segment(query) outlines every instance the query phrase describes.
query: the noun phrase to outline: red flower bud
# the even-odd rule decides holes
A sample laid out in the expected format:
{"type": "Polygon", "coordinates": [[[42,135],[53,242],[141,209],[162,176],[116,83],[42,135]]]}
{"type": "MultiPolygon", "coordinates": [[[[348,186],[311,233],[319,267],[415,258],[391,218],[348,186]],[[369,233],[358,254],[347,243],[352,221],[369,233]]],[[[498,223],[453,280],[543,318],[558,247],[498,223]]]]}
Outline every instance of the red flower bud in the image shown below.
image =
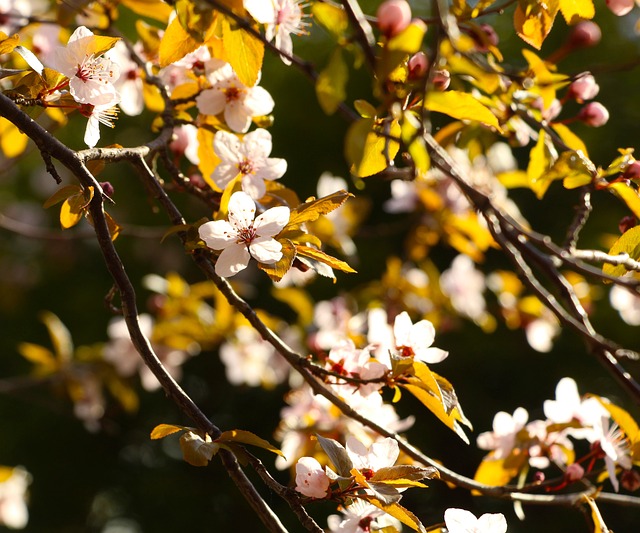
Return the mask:
{"type": "Polygon", "coordinates": [[[607,7],[611,10],[612,13],[618,16],[623,16],[629,13],[633,8],[635,4],[635,0],[606,0],[607,7]]]}
{"type": "Polygon", "coordinates": [[[609,112],[603,105],[598,102],[591,102],[582,107],[577,118],[587,125],[594,127],[599,127],[607,123],[609,119],[609,112]]]}
{"type": "Polygon", "coordinates": [[[599,93],[599,87],[594,78],[590,73],[583,73],[569,86],[568,93],[568,97],[574,99],[580,103],[594,98],[599,93]]]}
{"type": "Polygon", "coordinates": [[[601,31],[598,25],[591,21],[582,21],[574,26],[572,31],[570,34],[568,44],[574,48],[585,48],[594,46],[600,42],[602,35],[601,31]]]}
{"type": "Polygon", "coordinates": [[[429,64],[429,60],[424,52],[420,51],[413,55],[408,61],[407,68],[408,66],[408,75],[409,79],[414,80],[420,79],[425,76],[428,69],[429,64]]]}

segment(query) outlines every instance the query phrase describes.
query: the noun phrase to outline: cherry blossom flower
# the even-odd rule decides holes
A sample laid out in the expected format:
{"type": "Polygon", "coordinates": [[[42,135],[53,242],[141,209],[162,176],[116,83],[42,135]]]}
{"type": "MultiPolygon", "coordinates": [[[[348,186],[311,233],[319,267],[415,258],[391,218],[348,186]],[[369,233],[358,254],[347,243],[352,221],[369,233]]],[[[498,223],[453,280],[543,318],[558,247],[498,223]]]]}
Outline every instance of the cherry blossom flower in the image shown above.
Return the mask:
{"type": "Polygon", "coordinates": [[[201,92],[196,99],[199,112],[208,115],[216,115],[223,112],[225,121],[233,131],[244,133],[249,129],[252,117],[267,115],[273,110],[274,102],[270,94],[263,88],[259,86],[248,87],[240,81],[230,64],[217,59],[213,59],[208,62],[207,69],[211,68],[212,72],[208,77],[212,87],[201,92]]]}
{"type": "Polygon", "coordinates": [[[257,129],[244,136],[242,141],[235,135],[225,131],[219,131],[215,134],[213,144],[214,151],[221,160],[220,164],[214,169],[211,178],[222,191],[238,174],[242,174],[242,190],[255,200],[262,198],[266,191],[264,180],[274,180],[283,176],[287,168],[287,162],[280,158],[268,158],[272,148],[272,136],[266,129],[257,129]]]}
{"type": "Polygon", "coordinates": [[[494,450],[493,459],[502,459],[509,456],[516,442],[516,435],[524,428],[529,416],[525,408],[519,407],[514,411],[513,415],[503,411],[499,412],[494,416],[492,432],[484,432],[479,435],[477,439],[477,444],[479,448],[487,450],[494,450]]]}
{"type": "MultiPolygon", "coordinates": [[[[611,290],[609,296],[611,306],[618,311],[622,319],[628,324],[634,326],[640,325],[640,297],[635,293],[627,288],[616,285],[614,285],[611,290]]],[[[624,277],[632,277],[628,275],[624,277]]]]}
{"type": "MultiPolygon", "coordinates": [[[[160,384],[149,368],[144,363],[134,346],[130,338],[126,324],[123,318],[119,317],[115,319],[108,325],[107,332],[111,340],[104,348],[103,357],[106,361],[114,365],[118,373],[124,377],[132,376],[138,371],[144,389],[150,391],[160,389],[160,384]]],[[[190,351],[177,350],[166,346],[154,344],[153,347],[158,357],[169,374],[177,380],[181,378],[182,372],[181,364],[200,347],[195,346],[190,351]]],[[[148,315],[142,313],[139,317],[140,329],[147,338],[152,337],[153,327],[153,319],[148,315]]]]}
{"type": "Polygon", "coordinates": [[[0,484],[0,524],[12,529],[22,529],[27,525],[28,519],[28,510],[26,502],[27,489],[31,481],[31,475],[22,467],[19,466],[14,468],[0,467],[0,473],[3,480],[0,484]]]}
{"type": "MultiPolygon", "coordinates": [[[[131,116],[136,116],[141,114],[144,109],[143,86],[142,76],[140,71],[140,67],[133,61],[127,48],[123,41],[118,41],[115,45],[110,53],[112,58],[120,67],[120,75],[114,84],[121,97],[119,103],[120,107],[125,114],[131,116]]],[[[136,48],[141,50],[141,45],[137,45],[136,48]]]]}
{"type": "Polygon", "coordinates": [[[296,490],[306,496],[314,498],[323,498],[327,496],[327,492],[330,484],[330,479],[321,464],[315,458],[309,457],[301,457],[296,464],[296,490]]]}
{"type": "Polygon", "coordinates": [[[198,128],[191,124],[183,124],[174,128],[174,136],[169,148],[178,156],[184,155],[193,165],[199,165],[200,162],[198,152],[199,145],[197,136],[198,134],[198,128]]]}
{"type": "Polygon", "coordinates": [[[80,26],[74,32],[69,39],[66,47],[58,47],[55,51],[53,64],[54,68],[69,78],[69,90],[74,99],[79,103],[97,105],[115,104],[118,100],[118,94],[114,84],[120,75],[119,66],[103,55],[102,51],[98,50],[99,42],[96,36],[86,27],[80,26]]]}
{"type": "Polygon", "coordinates": [[[397,441],[391,438],[385,438],[373,443],[368,447],[353,436],[348,436],[346,443],[346,451],[354,467],[360,471],[368,470],[374,472],[378,471],[382,468],[394,466],[399,456],[399,447],[397,441]]]}
{"type": "Polygon", "coordinates": [[[340,509],[343,516],[335,515],[330,515],[327,520],[329,531],[333,533],[368,533],[388,527],[392,527],[398,532],[401,528],[401,523],[396,519],[382,510],[368,503],[361,500],[357,500],[346,508],[340,509]]]}
{"type": "Polygon", "coordinates": [[[440,286],[442,290],[450,299],[452,305],[456,311],[469,317],[477,323],[481,323],[486,320],[487,314],[485,309],[486,305],[483,293],[486,287],[484,274],[475,268],[473,260],[467,255],[459,254],[452,262],[450,268],[444,271],[440,278],[440,286]]]}
{"type": "Polygon", "coordinates": [[[466,510],[457,508],[450,508],[445,511],[444,518],[448,533],[505,533],[507,530],[507,523],[504,515],[500,513],[494,514],[484,514],[478,518],[472,513],[466,510]]]}
{"type": "Polygon", "coordinates": [[[632,468],[633,464],[630,454],[631,450],[629,441],[624,433],[616,424],[612,424],[608,416],[602,416],[593,426],[593,432],[587,435],[587,439],[593,443],[599,443],[602,451],[605,455],[604,459],[608,474],[615,491],[618,492],[619,488],[619,482],[616,475],[616,465],[620,465],[623,469],[628,470],[632,468]]]}
{"type": "Polygon", "coordinates": [[[254,200],[246,193],[238,191],[231,196],[228,207],[228,221],[221,220],[204,223],[199,229],[199,235],[209,248],[222,251],[216,262],[215,271],[220,277],[228,277],[236,274],[247,267],[251,256],[261,263],[273,264],[282,258],[282,245],[272,237],[278,234],[288,222],[290,214],[289,208],[285,206],[274,207],[266,211],[254,219],[256,208],[254,200]]]}
{"type": "Polygon", "coordinates": [[[279,55],[285,64],[290,65],[291,61],[285,56],[291,56],[293,48],[291,34],[298,35],[307,34],[306,28],[310,23],[303,21],[304,15],[303,11],[304,3],[300,0],[244,0],[244,7],[255,20],[262,24],[266,24],[266,32],[265,37],[269,42],[275,38],[275,47],[286,55],[279,55]]]}
{"type": "Polygon", "coordinates": [[[85,144],[92,149],[96,145],[100,138],[100,134],[99,125],[102,124],[110,128],[114,128],[114,121],[117,117],[118,109],[114,104],[118,103],[120,99],[116,99],[115,101],[97,105],[88,104],[81,104],[79,110],[82,115],[88,118],[84,139],[85,144]]]}
{"type": "MultiPolygon", "coordinates": [[[[372,360],[368,349],[356,349],[354,343],[349,339],[344,339],[334,346],[329,353],[326,362],[327,368],[332,371],[345,376],[367,380],[371,380],[381,378],[387,371],[387,367],[380,363],[372,360]]],[[[344,394],[346,388],[358,390],[362,396],[366,396],[379,389],[384,385],[382,382],[377,382],[362,384],[339,381],[334,387],[338,393],[344,394]]]]}
{"type": "Polygon", "coordinates": [[[435,329],[432,323],[426,319],[413,324],[406,310],[395,317],[394,328],[395,346],[401,356],[406,357],[413,357],[417,360],[429,364],[437,363],[442,361],[448,356],[448,352],[431,346],[435,338],[435,329]]]}

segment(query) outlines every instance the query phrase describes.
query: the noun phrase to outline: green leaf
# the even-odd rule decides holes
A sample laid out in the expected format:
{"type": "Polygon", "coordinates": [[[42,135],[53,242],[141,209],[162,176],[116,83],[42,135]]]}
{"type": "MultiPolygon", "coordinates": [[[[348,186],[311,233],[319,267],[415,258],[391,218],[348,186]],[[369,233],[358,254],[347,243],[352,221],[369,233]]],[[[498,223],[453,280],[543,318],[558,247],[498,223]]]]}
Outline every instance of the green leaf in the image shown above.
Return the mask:
{"type": "Polygon", "coordinates": [[[320,105],[325,114],[330,115],[334,114],[346,98],[346,87],[349,75],[349,72],[340,47],[336,47],[327,65],[319,74],[316,80],[315,87],[317,97],[320,105]]]}
{"type": "Polygon", "coordinates": [[[151,431],[150,437],[152,440],[161,439],[172,434],[182,431],[190,431],[193,429],[188,427],[175,425],[165,424],[159,424],[151,431]]]}
{"type": "Polygon", "coordinates": [[[264,54],[264,43],[243,29],[232,29],[228,20],[225,16],[222,21],[223,37],[224,50],[227,56],[227,60],[231,65],[242,83],[248,87],[252,87],[257,83],[262,66],[264,54]]]}
{"type": "Polygon", "coordinates": [[[232,430],[223,432],[219,438],[214,442],[223,443],[236,443],[247,444],[265,449],[280,456],[284,457],[283,453],[277,448],[267,441],[248,431],[242,430],[232,430]]]}
{"type": "Polygon", "coordinates": [[[335,440],[316,435],[318,442],[329,459],[335,468],[338,475],[345,477],[349,477],[353,468],[352,462],[344,447],[340,443],[335,440]]]}
{"type": "Polygon", "coordinates": [[[467,93],[453,90],[442,92],[430,92],[426,97],[425,105],[430,111],[443,113],[456,119],[477,121],[501,131],[497,118],[491,111],[491,110],[479,102],[475,97],[467,93]]]}
{"type": "Polygon", "coordinates": [[[372,118],[361,118],[353,123],[348,129],[345,141],[345,156],[351,167],[350,172],[358,177],[367,177],[378,173],[386,169],[395,157],[399,149],[399,143],[387,137],[399,138],[402,131],[397,120],[383,122],[372,118]]]}

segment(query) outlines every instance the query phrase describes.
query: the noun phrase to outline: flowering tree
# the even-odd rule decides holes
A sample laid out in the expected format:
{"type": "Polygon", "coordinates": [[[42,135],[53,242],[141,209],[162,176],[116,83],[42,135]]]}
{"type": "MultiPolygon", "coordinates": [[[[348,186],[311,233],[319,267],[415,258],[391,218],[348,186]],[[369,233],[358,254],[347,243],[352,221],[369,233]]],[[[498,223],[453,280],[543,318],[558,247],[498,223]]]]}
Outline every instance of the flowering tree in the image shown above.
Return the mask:
{"type": "MultiPolygon", "coordinates": [[[[100,326],[105,336],[74,347],[81,334],[63,324],[53,300],[39,316],[50,339],[36,342],[35,316],[21,339],[9,334],[14,349],[29,362],[28,376],[7,377],[0,389],[9,393],[34,388],[49,392],[96,436],[109,435],[114,422],[141,413],[154,390],[163,389],[162,412],[135,422],[157,454],[181,458],[194,467],[222,468],[267,530],[502,532],[526,527],[528,517],[545,508],[567,507],[584,512],[569,514],[571,531],[609,531],[606,524],[640,507],[640,431],[632,413],[640,401],[636,362],[640,354],[598,315],[606,306],[617,323],[640,325],[640,228],[640,164],[626,145],[597,166],[589,155],[597,143],[589,128],[606,127],[615,103],[598,103],[598,72],[565,69],[573,55],[599,44],[602,35],[593,17],[629,14],[634,2],[573,1],[384,2],[269,0],[114,0],[59,3],[8,0],[2,4],[0,142],[7,171],[35,175],[34,160],[49,176],[31,193],[58,222],[63,231],[44,230],[40,211],[29,220],[17,210],[20,186],[9,178],[0,224],[17,239],[91,239],[100,251],[101,265],[91,264],[91,276],[107,271],[112,285],[102,300],[114,317],[100,326]],[[476,383],[501,334],[538,352],[552,352],[556,340],[570,336],[580,341],[580,357],[596,362],[616,386],[613,395],[577,386],[577,374],[553,380],[554,399],[537,393],[539,419],[531,420],[528,409],[506,405],[505,382],[476,383]],[[306,77],[316,94],[302,105],[340,119],[335,154],[310,145],[309,118],[296,116],[287,149],[274,132],[294,90],[266,90],[282,76],[306,77]],[[224,406],[251,389],[262,389],[272,412],[273,434],[255,432],[250,412],[229,413],[224,406]],[[463,344],[451,339],[475,328],[484,361],[470,363],[469,392],[453,383],[463,344]],[[322,175],[293,175],[285,150],[324,161],[322,175]],[[497,410],[491,430],[473,425],[462,404],[479,413],[497,410]],[[444,441],[475,463],[429,452],[432,441],[444,441]],[[608,209],[619,212],[616,233],[589,228],[608,224],[608,209]],[[197,360],[222,361],[215,372],[197,371],[197,360]],[[223,372],[231,387],[211,404],[223,372]],[[547,202],[562,197],[556,218],[547,202]],[[146,214],[154,217],[148,228],[135,223],[146,214]],[[139,294],[151,295],[143,312],[139,294]],[[547,231],[549,218],[563,225],[547,231]],[[83,130],[83,148],[73,127],[83,130]]],[[[40,481],[25,465],[0,469],[0,523],[14,529],[27,525],[26,493],[40,481]]],[[[64,295],[96,322],[102,303],[80,301],[90,288],[80,283],[64,295]]],[[[100,500],[93,500],[94,527],[137,531],[135,524],[95,519],[100,500]]],[[[549,374],[570,373],[554,360],[535,362],[549,374]]],[[[514,379],[530,370],[504,359],[514,379]]],[[[216,526],[241,521],[218,510],[216,526]]],[[[168,482],[165,496],[182,491],[168,482]]]]}

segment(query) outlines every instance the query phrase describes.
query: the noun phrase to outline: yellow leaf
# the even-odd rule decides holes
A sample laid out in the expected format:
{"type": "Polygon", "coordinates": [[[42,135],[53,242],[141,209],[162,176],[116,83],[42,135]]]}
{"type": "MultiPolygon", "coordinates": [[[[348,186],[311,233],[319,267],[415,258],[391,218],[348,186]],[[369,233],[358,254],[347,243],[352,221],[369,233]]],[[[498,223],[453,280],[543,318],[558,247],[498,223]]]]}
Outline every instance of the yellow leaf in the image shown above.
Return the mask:
{"type": "Polygon", "coordinates": [[[502,185],[509,189],[514,188],[520,188],[524,187],[528,188],[530,184],[528,177],[526,172],[521,170],[515,170],[517,171],[512,171],[500,173],[496,176],[502,185]]]}
{"type": "Polygon", "coordinates": [[[472,60],[466,55],[461,54],[456,50],[448,39],[444,39],[440,47],[440,52],[447,62],[447,69],[450,73],[462,75],[466,78],[470,78],[472,83],[486,94],[494,94],[499,88],[501,84],[501,79],[500,75],[494,72],[487,72],[487,69],[482,67],[472,60]]]}
{"type": "Polygon", "coordinates": [[[227,56],[227,60],[231,65],[242,83],[248,87],[253,87],[258,81],[263,62],[264,50],[264,43],[243,29],[232,29],[229,20],[224,16],[222,22],[224,50],[227,56]]]}
{"type": "Polygon", "coordinates": [[[301,245],[296,245],[296,251],[298,255],[310,258],[325,264],[332,268],[340,270],[347,273],[356,273],[356,271],[350,267],[347,263],[329,255],[317,249],[301,245]]]}
{"type": "Polygon", "coordinates": [[[547,2],[540,2],[536,0],[521,0],[518,4],[514,13],[514,26],[519,37],[532,46],[539,50],[550,31],[552,27],[559,8],[558,4],[558,0],[550,0],[547,2]]]}
{"type": "Polygon", "coordinates": [[[527,460],[526,454],[522,453],[519,455],[520,461],[513,461],[510,455],[508,466],[506,466],[507,462],[507,458],[503,459],[493,459],[492,452],[481,462],[474,476],[474,480],[482,484],[490,486],[504,486],[517,476],[521,468],[527,460]]]}
{"type": "Polygon", "coordinates": [[[408,57],[421,49],[422,44],[427,28],[426,24],[420,20],[414,19],[410,25],[397,35],[389,40],[383,50],[382,56],[378,62],[376,69],[378,79],[383,80],[387,79],[396,69],[404,63],[408,57]]]}
{"type": "Polygon", "coordinates": [[[636,189],[624,182],[615,182],[610,184],[609,184],[607,188],[612,191],[625,202],[627,206],[636,217],[640,218],[640,197],[636,189]]]}
{"type": "Polygon", "coordinates": [[[282,258],[274,264],[270,264],[258,263],[258,267],[268,275],[272,281],[279,282],[291,267],[296,256],[296,248],[294,244],[291,240],[284,238],[277,238],[282,247],[282,258]]]}
{"type": "Polygon", "coordinates": [[[589,505],[591,511],[591,515],[593,522],[594,527],[593,532],[596,533],[613,533],[606,525],[594,499],[584,494],[582,500],[589,505]]]}
{"type": "Polygon", "coordinates": [[[319,199],[311,199],[300,205],[291,211],[290,218],[286,228],[289,229],[307,222],[315,221],[322,215],[326,215],[341,206],[350,197],[354,195],[343,190],[341,190],[319,199]]]}
{"type": "Polygon", "coordinates": [[[553,162],[553,154],[551,153],[546,141],[546,133],[540,129],[538,140],[536,144],[530,153],[529,162],[527,169],[527,174],[531,189],[534,191],[539,200],[542,198],[550,185],[551,181],[542,179],[545,174],[551,166],[553,162]]]}
{"type": "Polygon", "coordinates": [[[7,54],[13,52],[14,48],[19,44],[20,38],[18,34],[15,34],[9,37],[5,33],[0,31],[0,54],[7,54]]]}
{"type": "Polygon", "coordinates": [[[62,229],[68,229],[76,225],[81,220],[85,213],[88,204],[90,200],[86,200],[84,193],[79,193],[66,199],[62,205],[60,213],[60,221],[62,229]]]}
{"type": "Polygon", "coordinates": [[[348,16],[342,8],[336,5],[318,2],[314,2],[312,6],[312,14],[315,22],[321,25],[337,38],[343,37],[349,28],[348,16]]]}
{"type": "Polygon", "coordinates": [[[40,320],[44,323],[48,331],[54,350],[55,355],[60,363],[68,362],[72,359],[74,350],[71,335],[68,329],[56,315],[48,311],[44,311],[39,314],[40,320]]]}
{"type": "Polygon", "coordinates": [[[120,3],[125,6],[138,15],[149,17],[164,23],[168,21],[169,17],[173,10],[170,5],[161,0],[120,0],[120,3]]]}
{"type": "Polygon", "coordinates": [[[400,137],[401,129],[397,120],[384,122],[371,118],[362,118],[351,124],[347,132],[345,142],[345,155],[351,166],[351,173],[358,177],[365,177],[373,175],[385,170],[395,157],[399,149],[399,143],[384,136],[384,133],[396,138],[400,137]]]}
{"type": "Polygon", "coordinates": [[[206,433],[203,439],[200,435],[188,430],[180,438],[180,447],[185,461],[193,466],[207,466],[209,462],[218,451],[220,446],[212,441],[210,436],[206,433]]]}
{"type": "Polygon", "coordinates": [[[26,149],[29,138],[24,134],[11,122],[1,117],[0,118],[0,148],[7,158],[14,158],[20,156],[24,151],[26,149]]]}
{"type": "Polygon", "coordinates": [[[236,443],[247,444],[265,449],[280,456],[284,457],[283,453],[277,448],[267,441],[248,431],[242,430],[232,430],[223,432],[222,435],[214,442],[225,443],[236,443]]]}
{"type": "MultiPolygon", "coordinates": [[[[607,254],[614,256],[625,253],[629,255],[633,260],[640,260],[640,226],[635,226],[622,234],[613,245],[607,254]]],[[[626,268],[622,265],[618,265],[604,264],[603,271],[607,275],[619,277],[623,275],[627,272],[626,268]]]]}
{"type": "Polygon", "coordinates": [[[172,434],[174,434],[180,431],[187,431],[191,429],[187,427],[167,424],[159,424],[151,431],[150,437],[152,440],[161,439],[172,434]]]}
{"type": "Polygon", "coordinates": [[[214,12],[211,8],[211,5],[201,0],[176,0],[175,7],[177,17],[185,31],[199,43],[203,43],[206,39],[214,20],[214,12]]]}
{"type": "Polygon", "coordinates": [[[411,512],[397,503],[385,504],[375,497],[370,495],[358,495],[358,497],[363,499],[375,506],[384,511],[412,529],[421,532],[426,531],[424,526],[416,516],[411,512]]]}
{"type": "Polygon", "coordinates": [[[535,93],[540,94],[543,100],[544,109],[549,109],[556,96],[556,89],[567,85],[569,81],[568,77],[564,75],[551,72],[550,68],[547,63],[530,50],[523,50],[522,53],[529,65],[530,73],[535,79],[535,84],[530,90],[535,93]]]}
{"type": "Polygon", "coordinates": [[[25,342],[18,345],[18,351],[24,358],[41,368],[37,369],[45,374],[53,373],[58,367],[57,361],[52,352],[44,347],[34,344],[25,342]]]}
{"type": "Polygon", "coordinates": [[[498,120],[491,110],[482,104],[472,95],[464,92],[456,91],[435,92],[431,91],[428,95],[424,104],[430,111],[443,113],[460,120],[468,120],[477,121],[500,130],[498,120]]]}
{"type": "Polygon", "coordinates": [[[564,124],[553,124],[552,128],[559,136],[566,145],[573,150],[582,152],[584,156],[588,158],[588,152],[586,146],[583,141],[564,124]]]}
{"type": "Polygon", "coordinates": [[[165,67],[172,63],[181,59],[187,54],[199,48],[201,44],[192,37],[185,31],[176,17],[169,25],[164,33],[160,42],[159,53],[159,61],[161,67],[165,67]]]}
{"type": "Polygon", "coordinates": [[[595,12],[595,8],[592,0],[559,0],[559,8],[567,24],[571,25],[575,24],[581,20],[594,18],[595,12]]]}
{"type": "Polygon", "coordinates": [[[319,74],[316,80],[315,87],[316,93],[320,106],[327,115],[331,115],[335,113],[339,106],[346,98],[346,86],[348,79],[349,72],[344,60],[340,46],[335,48],[327,65],[319,74]]]}
{"type": "MultiPolygon", "coordinates": [[[[622,430],[632,445],[636,444],[640,439],[640,429],[638,425],[631,415],[624,409],[599,396],[591,394],[587,396],[596,398],[599,402],[609,413],[614,421],[622,430]]],[[[640,457],[632,456],[632,460],[638,460],[640,457]]]]}
{"type": "Polygon", "coordinates": [[[78,194],[82,192],[82,188],[77,185],[69,185],[63,187],[59,189],[51,196],[47,199],[43,205],[45,209],[65,200],[70,197],[78,194]]]}

